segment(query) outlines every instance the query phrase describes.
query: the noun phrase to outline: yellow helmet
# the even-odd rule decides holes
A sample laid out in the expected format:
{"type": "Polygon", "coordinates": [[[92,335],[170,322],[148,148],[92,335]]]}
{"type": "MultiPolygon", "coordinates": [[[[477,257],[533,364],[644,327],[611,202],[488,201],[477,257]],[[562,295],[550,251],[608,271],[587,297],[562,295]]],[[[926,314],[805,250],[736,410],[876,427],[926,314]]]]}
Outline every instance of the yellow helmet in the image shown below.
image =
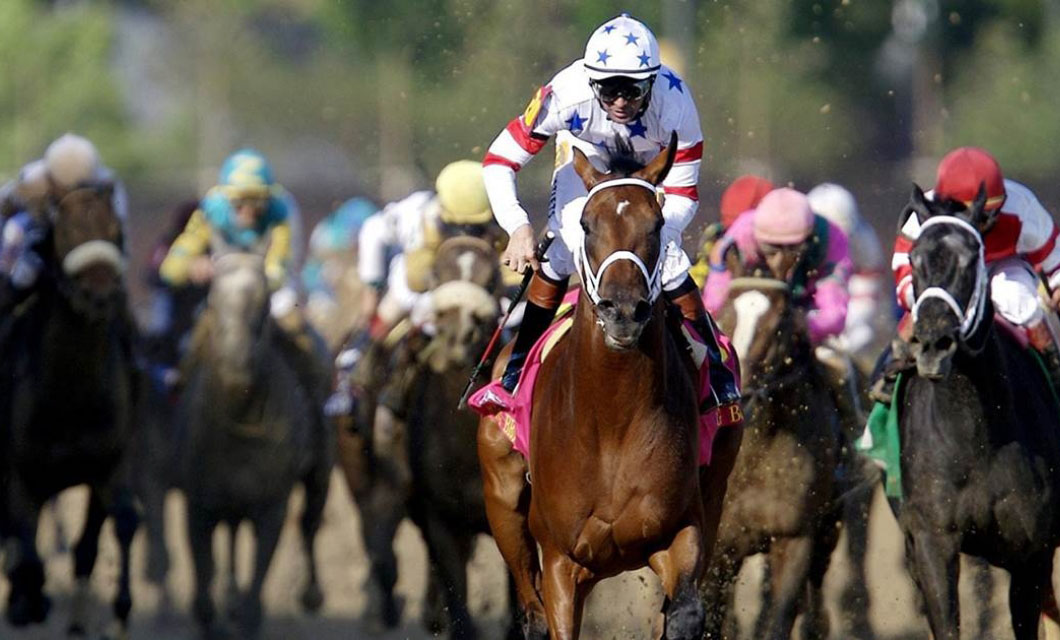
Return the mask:
{"type": "Polygon", "coordinates": [[[485,187],[481,163],[470,160],[460,160],[448,164],[439,174],[436,181],[436,191],[442,208],[441,218],[444,223],[457,225],[480,224],[488,223],[492,219],[492,215],[485,187]]]}

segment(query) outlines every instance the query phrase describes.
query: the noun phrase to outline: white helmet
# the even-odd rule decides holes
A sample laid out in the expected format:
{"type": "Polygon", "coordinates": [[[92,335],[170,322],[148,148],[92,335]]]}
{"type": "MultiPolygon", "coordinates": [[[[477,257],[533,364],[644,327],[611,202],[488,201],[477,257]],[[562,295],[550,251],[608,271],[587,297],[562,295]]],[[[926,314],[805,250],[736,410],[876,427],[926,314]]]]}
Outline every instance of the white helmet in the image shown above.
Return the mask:
{"type": "Polygon", "coordinates": [[[58,186],[68,189],[94,179],[99,171],[100,163],[98,152],[92,143],[85,138],[68,132],[51,143],[45,151],[44,158],[48,173],[58,186]]]}
{"type": "Polygon", "coordinates": [[[860,214],[854,197],[846,188],[833,183],[823,183],[813,188],[807,195],[812,210],[835,224],[845,233],[849,236],[860,220],[860,214]]]}
{"type": "Polygon", "coordinates": [[[619,76],[633,78],[639,80],[654,77],[660,68],[660,55],[658,42],[649,28],[641,22],[624,13],[600,26],[590,37],[587,44],[583,61],[584,67],[590,79],[597,81],[619,76]]]}

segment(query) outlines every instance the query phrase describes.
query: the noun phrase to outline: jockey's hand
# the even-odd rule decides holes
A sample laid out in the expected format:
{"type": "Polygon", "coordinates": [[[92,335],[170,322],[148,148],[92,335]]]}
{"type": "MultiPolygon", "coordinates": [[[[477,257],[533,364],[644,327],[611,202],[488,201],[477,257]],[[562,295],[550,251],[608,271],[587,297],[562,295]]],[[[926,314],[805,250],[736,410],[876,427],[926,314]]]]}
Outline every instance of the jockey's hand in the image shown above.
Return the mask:
{"type": "Polygon", "coordinates": [[[1051,292],[1050,301],[1051,306],[1053,310],[1060,310],[1060,288],[1056,288],[1051,292]]]}
{"type": "Polygon", "coordinates": [[[507,246],[502,256],[502,263],[517,273],[522,273],[527,265],[536,271],[541,267],[535,256],[534,231],[530,224],[524,224],[515,230],[511,235],[507,246]]]}
{"type": "Polygon", "coordinates": [[[189,278],[194,284],[201,285],[206,284],[212,279],[214,272],[213,260],[207,255],[195,257],[189,265],[189,278]]]}

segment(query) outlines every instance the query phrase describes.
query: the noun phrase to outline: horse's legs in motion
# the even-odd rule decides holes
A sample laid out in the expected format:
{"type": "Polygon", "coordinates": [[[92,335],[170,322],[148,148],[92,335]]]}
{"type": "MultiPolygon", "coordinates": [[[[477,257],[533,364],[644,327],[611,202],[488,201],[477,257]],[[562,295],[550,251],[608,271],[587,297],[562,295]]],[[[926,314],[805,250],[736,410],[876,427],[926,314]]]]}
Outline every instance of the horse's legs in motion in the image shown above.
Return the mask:
{"type": "Polygon", "coordinates": [[[712,555],[720,523],[722,508],[727,489],[729,476],[735,464],[742,440],[743,426],[722,427],[716,435],[713,443],[711,464],[700,467],[700,482],[704,512],[703,540],[705,553],[704,558],[709,559],[712,555]]]}
{"type": "Polygon", "coordinates": [[[812,557],[806,590],[806,605],[802,625],[802,640],[823,640],[828,638],[830,627],[823,596],[823,582],[829,566],[832,554],[838,542],[839,528],[833,524],[838,524],[839,514],[837,508],[836,519],[826,518],[813,540],[812,557]]]}
{"type": "Polygon", "coordinates": [[[9,538],[5,541],[4,568],[10,587],[5,615],[10,623],[16,627],[43,622],[46,618],[51,605],[50,599],[42,592],[45,578],[43,564],[37,552],[35,544],[40,507],[40,503],[29,494],[24,482],[18,476],[18,472],[13,469],[9,476],[7,491],[9,519],[6,525],[9,538]]]}
{"type": "MultiPolygon", "coordinates": [[[[842,615],[843,637],[860,638],[871,638],[872,632],[868,617],[870,601],[865,570],[868,544],[869,517],[876,486],[875,482],[867,482],[851,489],[843,501],[843,527],[846,533],[848,565],[850,573],[842,590],[840,598],[842,615]]],[[[877,474],[877,470],[868,468],[869,462],[856,458],[864,467],[863,473],[877,474]]]]}
{"type": "Polygon", "coordinates": [[[542,578],[542,592],[549,629],[549,640],[578,640],[580,633],[585,600],[589,587],[582,579],[581,574],[586,571],[577,565],[564,553],[551,547],[543,547],[542,552],[543,573],[542,578]]]}
{"type": "MultiPolygon", "coordinates": [[[[165,542],[165,518],[164,514],[166,490],[158,479],[151,477],[142,479],[141,496],[144,509],[144,522],[146,537],[148,543],[146,575],[147,580],[164,591],[166,590],[166,579],[169,569],[170,561],[165,542]]],[[[150,470],[143,472],[147,476],[153,476],[150,470]]]]}
{"type": "Polygon", "coordinates": [[[131,548],[134,536],[139,525],[140,516],[135,505],[133,493],[129,487],[124,486],[109,491],[109,511],[114,520],[115,534],[118,540],[121,566],[118,589],[113,605],[113,612],[119,628],[114,635],[123,636],[128,627],[128,618],[132,607],[131,584],[131,548]]]}
{"type": "Polygon", "coordinates": [[[367,554],[371,565],[371,580],[376,589],[376,597],[381,598],[380,615],[383,626],[389,628],[396,626],[401,619],[401,607],[393,592],[398,576],[397,558],[392,547],[396,532],[405,514],[404,499],[378,477],[373,477],[366,488],[357,497],[357,503],[361,513],[361,526],[367,554]]]}
{"type": "Polygon", "coordinates": [[[660,578],[666,598],[664,605],[665,623],[663,637],[667,640],[698,640],[702,637],[705,621],[704,605],[699,595],[697,580],[701,574],[705,560],[703,536],[699,526],[689,525],[679,531],[668,549],[654,554],[649,559],[649,565],[660,578]]]}
{"type": "Polygon", "coordinates": [[[477,637],[467,604],[467,564],[470,558],[473,539],[469,534],[462,535],[454,531],[438,518],[432,516],[428,510],[421,518],[417,518],[425,538],[433,570],[443,590],[443,600],[448,611],[450,637],[454,640],[471,640],[477,637]]]}
{"type": "Polygon", "coordinates": [[[308,579],[300,600],[305,611],[317,612],[323,604],[324,597],[319,584],[317,572],[315,548],[315,538],[321,523],[324,507],[327,499],[330,479],[331,458],[316,463],[303,480],[305,492],[305,503],[300,521],[302,543],[307,559],[308,579]]]}
{"type": "Polygon", "coordinates": [[[265,578],[279,539],[284,522],[286,510],[286,502],[282,500],[279,504],[271,506],[253,519],[256,542],[254,569],[251,582],[240,607],[240,625],[245,637],[252,638],[259,634],[262,620],[262,610],[261,593],[265,578]]]}
{"type": "Polygon", "coordinates": [[[484,419],[480,424],[478,435],[478,453],[481,465],[486,512],[495,541],[514,579],[524,622],[524,633],[527,640],[547,640],[548,634],[545,611],[537,586],[541,575],[536,543],[530,533],[527,518],[531,489],[525,479],[526,463],[518,452],[514,451],[498,426],[490,420],[484,419]]]}
{"type": "Polygon", "coordinates": [[[238,616],[238,610],[241,600],[237,571],[237,552],[238,534],[241,523],[240,519],[231,519],[226,522],[228,545],[228,558],[227,571],[224,577],[224,604],[226,613],[230,617],[238,616]]]}
{"type": "Polygon", "coordinates": [[[1037,640],[1043,597],[1048,592],[1052,573],[1052,556],[1051,552],[1043,553],[1022,567],[1012,569],[1009,594],[1011,617],[1015,640],[1037,640]]]}
{"type": "Polygon", "coordinates": [[[90,578],[97,558],[100,533],[107,514],[101,498],[97,490],[92,488],[86,510],[86,521],[81,535],[74,549],[74,572],[76,583],[68,631],[69,635],[86,635],[88,627],[89,609],[91,603],[91,593],[90,578]]]}
{"type": "Polygon", "coordinates": [[[210,588],[214,577],[215,567],[212,549],[213,532],[219,520],[209,514],[189,501],[188,510],[188,533],[195,573],[195,593],[193,606],[194,616],[208,637],[214,630],[215,620],[215,607],[210,595],[210,588]]]}
{"type": "Polygon", "coordinates": [[[750,541],[738,532],[727,530],[723,527],[709,564],[701,590],[702,599],[705,607],[706,622],[703,636],[705,640],[719,640],[724,637],[734,637],[724,633],[726,622],[732,617],[730,611],[733,601],[735,582],[745,558],[751,554],[750,541]]]}
{"type": "Polygon", "coordinates": [[[812,536],[806,535],[801,537],[781,538],[773,541],[770,550],[770,562],[772,574],[773,598],[773,609],[768,637],[780,640],[787,640],[791,635],[799,605],[802,601],[812,565],[814,540],[812,536]]]}
{"type": "Polygon", "coordinates": [[[958,591],[959,563],[958,559],[959,539],[954,535],[940,535],[918,530],[906,534],[906,551],[912,575],[923,597],[929,624],[936,640],[959,640],[960,616],[958,601],[958,591]]]}

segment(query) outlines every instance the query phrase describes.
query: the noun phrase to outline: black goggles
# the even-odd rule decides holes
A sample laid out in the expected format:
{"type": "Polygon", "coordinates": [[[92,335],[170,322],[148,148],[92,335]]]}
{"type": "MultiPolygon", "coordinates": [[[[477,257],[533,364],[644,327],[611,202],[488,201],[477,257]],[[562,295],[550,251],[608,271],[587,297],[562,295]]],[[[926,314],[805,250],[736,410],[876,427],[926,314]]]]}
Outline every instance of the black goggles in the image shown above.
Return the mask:
{"type": "Polygon", "coordinates": [[[606,103],[613,103],[620,97],[630,102],[642,99],[650,93],[653,82],[652,77],[641,80],[636,80],[628,79],[592,81],[591,85],[597,98],[606,103]]]}

